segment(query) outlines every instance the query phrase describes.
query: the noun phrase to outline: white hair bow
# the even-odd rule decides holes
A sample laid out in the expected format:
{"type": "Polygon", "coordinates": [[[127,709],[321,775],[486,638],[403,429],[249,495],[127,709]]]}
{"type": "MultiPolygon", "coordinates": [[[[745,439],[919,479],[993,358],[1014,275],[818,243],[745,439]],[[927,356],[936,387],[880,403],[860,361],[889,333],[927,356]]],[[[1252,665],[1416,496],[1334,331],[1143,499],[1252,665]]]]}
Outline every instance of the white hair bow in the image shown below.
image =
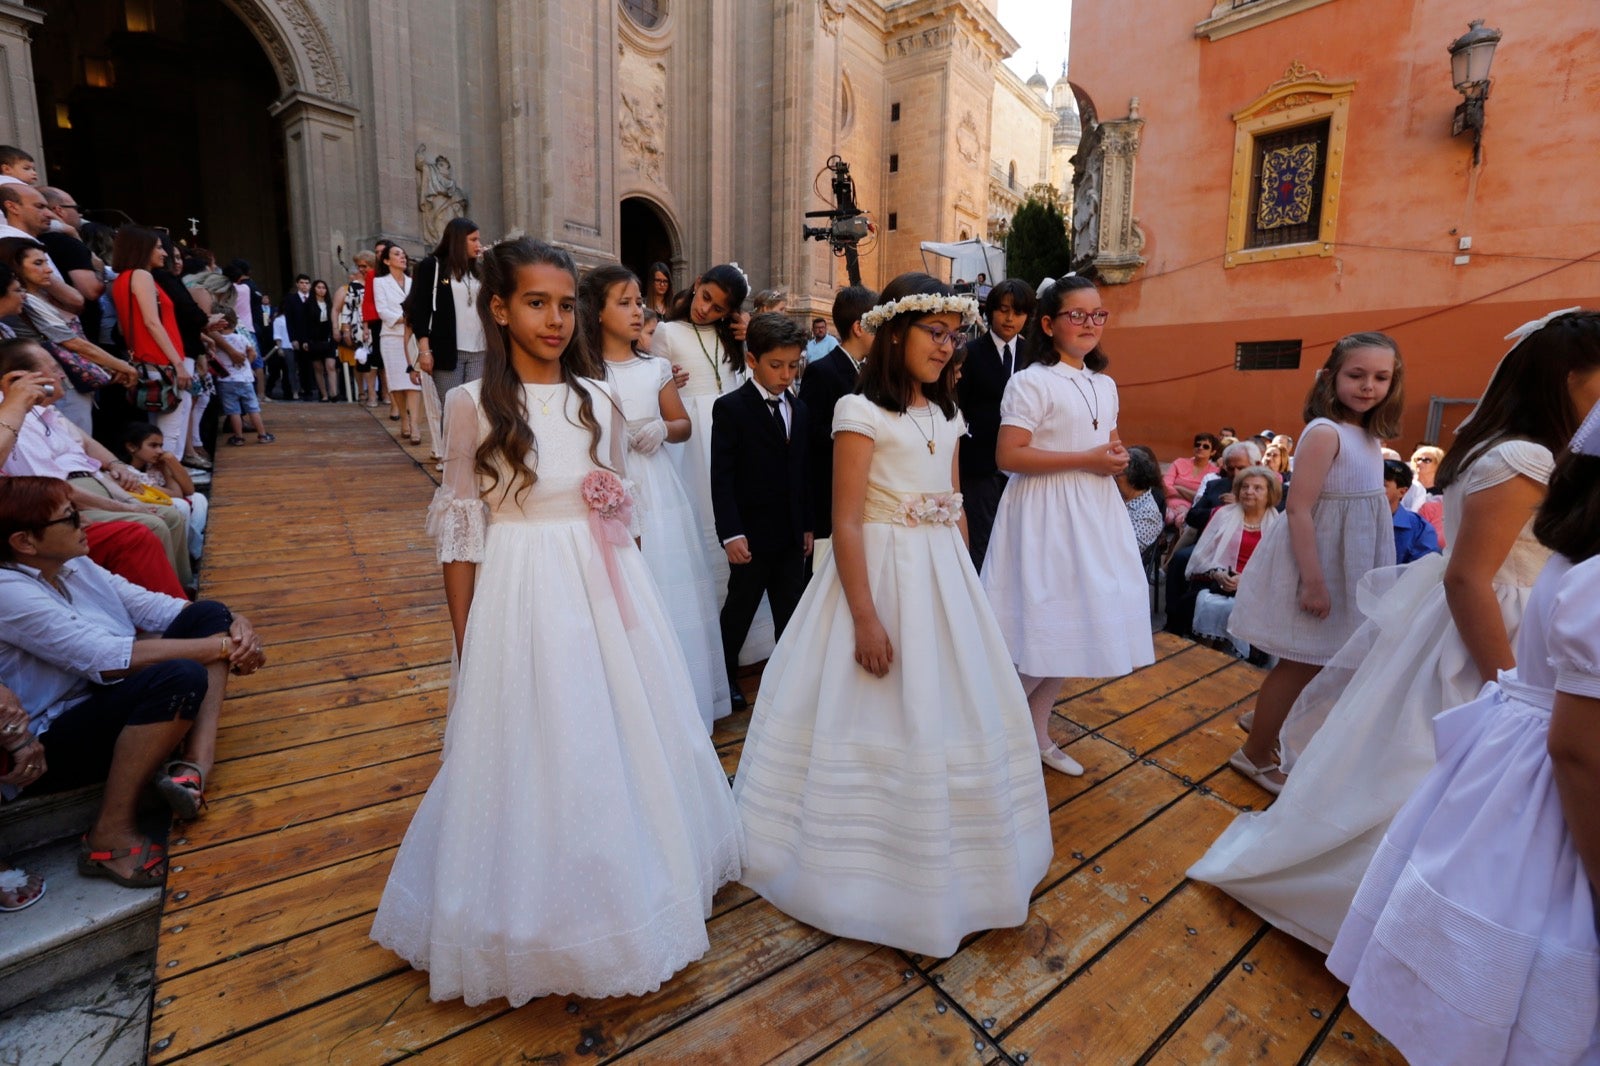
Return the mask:
{"type": "Polygon", "coordinates": [[[1551,312],[1540,318],[1523,324],[1505,336],[1505,340],[1520,343],[1521,340],[1543,328],[1556,318],[1564,315],[1582,310],[1582,306],[1572,306],[1551,312]]]}

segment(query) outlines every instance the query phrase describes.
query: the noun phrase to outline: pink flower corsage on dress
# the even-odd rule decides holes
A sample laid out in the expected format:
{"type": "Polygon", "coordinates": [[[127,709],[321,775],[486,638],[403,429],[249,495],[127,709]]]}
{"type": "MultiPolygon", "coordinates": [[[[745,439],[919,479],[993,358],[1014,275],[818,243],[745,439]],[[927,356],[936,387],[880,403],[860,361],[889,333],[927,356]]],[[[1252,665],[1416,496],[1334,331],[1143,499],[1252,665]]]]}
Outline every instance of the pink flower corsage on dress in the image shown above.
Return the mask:
{"type": "Polygon", "coordinates": [[[581,494],[589,509],[588,524],[606,569],[607,576],[617,602],[624,626],[630,629],[636,625],[637,619],[621,577],[615,551],[631,542],[629,530],[632,518],[633,502],[624,481],[610,470],[593,470],[581,482],[581,494]]]}

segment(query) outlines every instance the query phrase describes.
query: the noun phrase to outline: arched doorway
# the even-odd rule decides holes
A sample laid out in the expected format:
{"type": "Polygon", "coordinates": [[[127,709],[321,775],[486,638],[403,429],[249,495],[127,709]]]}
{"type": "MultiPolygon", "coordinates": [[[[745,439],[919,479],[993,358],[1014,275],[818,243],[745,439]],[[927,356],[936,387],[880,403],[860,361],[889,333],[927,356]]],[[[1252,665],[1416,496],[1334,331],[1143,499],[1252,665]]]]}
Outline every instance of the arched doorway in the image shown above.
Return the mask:
{"type": "MultiPolygon", "coordinates": [[[[620,202],[619,234],[621,262],[642,279],[649,279],[651,265],[659,261],[676,268],[677,249],[668,222],[655,204],[641,197],[628,197],[620,202]]],[[[684,280],[674,276],[675,290],[684,280]]]]}
{"type": "Polygon", "coordinates": [[[44,0],[45,19],[35,32],[33,62],[49,183],[64,187],[96,220],[115,225],[129,220],[167,228],[176,236],[214,251],[223,262],[237,256],[251,261],[254,278],[275,293],[292,272],[284,142],[269,109],[282,94],[277,73],[255,37],[232,10],[214,0],[181,0],[175,3],[134,3],[121,0],[44,0]]]}

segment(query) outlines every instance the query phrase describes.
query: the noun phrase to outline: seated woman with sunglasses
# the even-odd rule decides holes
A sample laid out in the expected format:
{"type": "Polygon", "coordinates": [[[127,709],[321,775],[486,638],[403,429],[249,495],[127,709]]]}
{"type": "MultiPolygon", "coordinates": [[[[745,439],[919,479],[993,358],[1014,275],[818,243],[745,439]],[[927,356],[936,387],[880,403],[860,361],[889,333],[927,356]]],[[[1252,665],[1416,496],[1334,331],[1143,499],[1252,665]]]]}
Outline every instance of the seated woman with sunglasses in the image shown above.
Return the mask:
{"type": "Polygon", "coordinates": [[[1193,436],[1193,457],[1180,457],[1172,462],[1165,475],[1167,524],[1181,527],[1206,475],[1219,472],[1215,462],[1221,450],[1217,436],[1202,432],[1193,436]]]}
{"type": "Polygon", "coordinates": [[[10,476],[0,480],[0,603],[0,677],[16,694],[31,718],[16,758],[25,776],[17,785],[48,792],[105,780],[103,804],[79,851],[78,871],[136,888],[160,885],[167,871],[161,848],[142,835],[134,819],[140,792],[150,782],[179,818],[194,819],[203,807],[203,786],[213,764],[216,731],[229,670],[247,675],[265,662],[252,626],[216,601],[191,602],[145,590],[108,572],[87,558],[88,545],[66,480],[10,476]]]}

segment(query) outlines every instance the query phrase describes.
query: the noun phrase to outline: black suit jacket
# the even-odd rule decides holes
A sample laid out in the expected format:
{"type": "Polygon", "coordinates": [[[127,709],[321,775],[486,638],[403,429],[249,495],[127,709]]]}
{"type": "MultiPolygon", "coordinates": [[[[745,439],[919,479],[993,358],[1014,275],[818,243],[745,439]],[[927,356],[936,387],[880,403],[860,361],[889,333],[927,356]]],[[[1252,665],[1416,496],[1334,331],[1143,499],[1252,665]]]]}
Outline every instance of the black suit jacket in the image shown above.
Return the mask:
{"type": "Polygon", "coordinates": [[[412,285],[404,305],[407,321],[418,340],[427,339],[436,371],[451,371],[456,368],[458,353],[456,341],[456,312],[451,279],[435,256],[430,255],[419,263],[413,277],[412,285]]]}
{"type": "Polygon", "coordinates": [[[713,405],[711,435],[711,486],[716,532],[720,541],[743,535],[752,554],[801,549],[804,534],[812,531],[812,510],[809,493],[807,444],[809,427],[806,404],[790,396],[788,402],[793,405],[790,434],[787,440],[754,384],[748,381],[738,389],[717,399],[713,405]]]}
{"type": "Polygon", "coordinates": [[[851,357],[840,347],[836,347],[825,356],[807,367],[800,386],[800,394],[809,418],[809,475],[812,499],[812,531],[817,538],[831,537],[831,503],[833,443],[831,429],[835,405],[841,397],[855,392],[859,376],[851,357]]]}
{"type": "MultiPolygon", "coordinates": [[[[968,439],[960,442],[959,465],[963,482],[997,474],[995,456],[1000,416],[1000,403],[1009,378],[1002,364],[999,352],[990,333],[985,332],[982,336],[968,343],[961,378],[957,385],[958,402],[969,427],[968,439]]],[[[1013,369],[1021,369],[1020,358],[1021,336],[1012,341],[1018,350],[1013,362],[1013,369]]]]}
{"type": "Polygon", "coordinates": [[[298,291],[292,289],[283,298],[280,309],[285,321],[287,331],[291,340],[296,346],[309,343],[313,340],[311,326],[316,314],[315,304],[309,294],[302,298],[298,291]]]}

